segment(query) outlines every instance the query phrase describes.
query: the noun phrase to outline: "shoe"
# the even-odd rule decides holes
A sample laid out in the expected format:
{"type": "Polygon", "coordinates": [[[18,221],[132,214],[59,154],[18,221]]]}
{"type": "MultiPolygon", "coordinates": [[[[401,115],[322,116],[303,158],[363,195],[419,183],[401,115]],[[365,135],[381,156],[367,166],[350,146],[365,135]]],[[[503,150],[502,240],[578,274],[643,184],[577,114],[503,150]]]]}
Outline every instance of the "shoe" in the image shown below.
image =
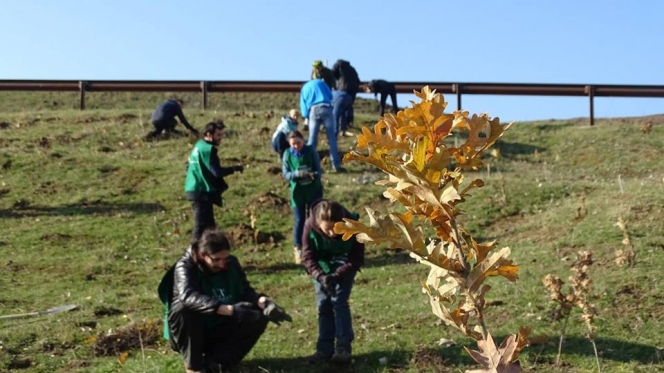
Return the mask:
{"type": "Polygon", "coordinates": [[[347,173],[348,171],[347,169],[342,167],[337,167],[339,168],[335,168],[332,170],[336,173],[347,173]]]}
{"type": "Polygon", "coordinates": [[[294,260],[295,264],[302,264],[302,261],[301,252],[300,248],[296,246],[295,248],[294,246],[294,260]]]}
{"type": "Polygon", "coordinates": [[[351,132],[347,131],[343,131],[341,134],[342,136],[347,137],[351,137],[356,136],[351,132]]]}
{"type": "Polygon", "coordinates": [[[313,365],[325,362],[331,359],[331,356],[323,353],[317,350],[314,354],[306,359],[307,364],[313,365]]]}
{"type": "Polygon", "coordinates": [[[343,350],[337,350],[335,352],[330,359],[330,362],[337,364],[346,364],[350,363],[351,359],[351,355],[350,352],[343,350]]]}

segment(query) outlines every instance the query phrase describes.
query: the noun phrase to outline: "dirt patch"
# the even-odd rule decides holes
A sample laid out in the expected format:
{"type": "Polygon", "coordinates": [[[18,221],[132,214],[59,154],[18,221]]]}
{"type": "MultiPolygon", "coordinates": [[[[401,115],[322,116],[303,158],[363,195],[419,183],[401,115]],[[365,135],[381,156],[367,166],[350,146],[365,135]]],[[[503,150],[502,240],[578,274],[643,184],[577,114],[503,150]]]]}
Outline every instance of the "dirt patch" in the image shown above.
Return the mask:
{"type": "Polygon", "coordinates": [[[42,137],[36,141],[37,145],[43,148],[50,148],[50,139],[46,137],[42,137]]]}
{"type": "Polygon", "coordinates": [[[129,113],[124,113],[126,114],[122,114],[116,118],[118,120],[124,123],[137,118],[137,115],[129,113]]]}
{"type": "Polygon", "coordinates": [[[56,141],[61,144],[67,144],[74,143],[78,142],[82,140],[87,136],[83,135],[79,137],[71,137],[70,135],[64,134],[66,135],[59,135],[55,136],[55,141],[56,141]]]}
{"type": "Polygon", "coordinates": [[[441,357],[440,352],[429,348],[418,346],[414,352],[410,362],[412,367],[414,367],[416,371],[430,371],[432,370],[438,372],[452,372],[454,371],[453,367],[447,367],[445,364],[445,360],[441,357]]]}
{"type": "Polygon", "coordinates": [[[268,209],[279,211],[286,211],[290,210],[289,201],[282,197],[271,191],[269,191],[260,195],[250,203],[247,210],[256,210],[258,211],[268,209]]]}
{"type": "Polygon", "coordinates": [[[238,246],[250,244],[274,246],[285,239],[284,235],[279,232],[263,232],[248,225],[243,223],[238,225],[227,230],[226,232],[233,243],[238,246]]]}
{"type": "Polygon", "coordinates": [[[32,364],[32,360],[28,357],[24,356],[13,356],[11,361],[7,364],[7,368],[11,371],[12,370],[21,370],[30,368],[32,364]]]}
{"type": "Polygon", "coordinates": [[[93,314],[97,317],[110,316],[119,315],[123,314],[123,310],[122,312],[121,310],[111,307],[102,306],[95,309],[93,314]]]}
{"type": "Polygon", "coordinates": [[[72,236],[68,234],[64,234],[57,233],[53,234],[47,234],[40,236],[40,240],[44,241],[53,242],[64,241],[69,240],[73,237],[72,236]]]}
{"type": "Polygon", "coordinates": [[[25,266],[20,264],[14,263],[14,262],[10,260],[6,263],[5,267],[6,267],[8,271],[15,273],[20,271],[25,268],[25,266]]]}
{"type": "Polygon", "coordinates": [[[149,321],[142,323],[133,323],[119,328],[114,332],[107,334],[100,334],[96,337],[93,348],[95,356],[116,356],[124,352],[136,349],[155,347],[162,336],[162,331],[163,323],[160,321],[149,321]]]}
{"type": "Polygon", "coordinates": [[[11,169],[12,165],[12,160],[7,160],[2,164],[2,168],[3,170],[7,170],[11,169]]]}
{"type": "Polygon", "coordinates": [[[0,123],[0,129],[7,129],[11,127],[11,123],[7,122],[3,122],[5,121],[1,122],[0,123]]]}
{"type": "Polygon", "coordinates": [[[280,167],[274,166],[270,166],[272,167],[268,167],[267,172],[270,174],[275,175],[279,175],[282,173],[282,169],[280,167]]]}

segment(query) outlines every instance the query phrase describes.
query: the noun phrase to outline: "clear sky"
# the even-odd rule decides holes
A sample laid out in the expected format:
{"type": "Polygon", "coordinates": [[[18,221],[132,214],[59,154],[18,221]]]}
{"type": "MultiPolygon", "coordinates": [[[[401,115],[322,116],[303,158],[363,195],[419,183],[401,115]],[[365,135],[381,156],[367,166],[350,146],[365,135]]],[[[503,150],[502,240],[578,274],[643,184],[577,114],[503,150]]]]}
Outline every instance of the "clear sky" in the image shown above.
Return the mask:
{"type": "MultiPolygon", "coordinates": [[[[658,0],[420,0],[346,0],[324,1],[281,0],[189,0],[5,0],[0,15],[0,79],[38,79],[237,80],[307,80],[313,59],[328,60],[330,65],[338,58],[349,60],[357,70],[362,80],[381,79],[396,81],[609,84],[664,85],[664,51],[662,40],[664,33],[664,1],[658,0]]],[[[582,98],[464,95],[464,109],[474,112],[487,112],[504,120],[526,120],[588,116],[588,98],[582,98]]],[[[635,116],[664,113],[664,99],[596,98],[595,117],[635,116]]],[[[447,95],[451,110],[456,107],[455,96],[447,95]]],[[[402,94],[400,106],[411,97],[402,94]]]]}

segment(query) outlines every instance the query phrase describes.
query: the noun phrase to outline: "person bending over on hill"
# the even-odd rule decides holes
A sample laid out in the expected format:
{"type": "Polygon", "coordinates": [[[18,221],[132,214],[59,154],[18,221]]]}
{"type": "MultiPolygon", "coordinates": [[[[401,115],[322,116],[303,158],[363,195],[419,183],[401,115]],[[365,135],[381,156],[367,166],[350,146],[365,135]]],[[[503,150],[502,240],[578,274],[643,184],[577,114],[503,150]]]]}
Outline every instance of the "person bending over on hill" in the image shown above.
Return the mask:
{"type": "Polygon", "coordinates": [[[162,279],[158,287],[160,299],[166,307],[164,337],[170,340],[171,348],[182,355],[187,373],[200,372],[216,372],[225,371],[237,365],[253,347],[265,330],[269,320],[278,323],[293,320],[286,312],[268,297],[255,291],[250,284],[237,258],[230,253],[230,243],[224,233],[216,229],[205,231],[200,240],[194,241],[181,257],[162,279]]]}
{"type": "Polygon", "coordinates": [[[353,66],[347,61],[339,58],[332,67],[333,74],[336,80],[336,88],[337,90],[346,92],[352,99],[350,108],[348,111],[348,117],[349,125],[352,125],[354,118],[353,104],[360,87],[360,80],[357,72],[353,66]]]}
{"type": "Polygon", "coordinates": [[[205,229],[216,226],[213,209],[213,205],[222,206],[223,202],[222,197],[223,192],[229,188],[224,180],[225,176],[238,172],[243,172],[244,166],[239,165],[228,167],[221,167],[217,151],[225,125],[220,119],[207,124],[204,130],[203,138],[197,141],[189,157],[184,188],[187,200],[192,202],[194,225],[192,232],[192,240],[198,240],[205,229]]]}
{"type": "Polygon", "coordinates": [[[318,310],[318,337],[315,353],[306,361],[312,364],[329,360],[336,363],[349,363],[352,351],[351,344],[354,338],[351,314],[348,301],[353,285],[356,273],[364,263],[365,245],[358,242],[354,236],[345,241],[333,231],[334,224],[346,218],[357,219],[358,214],[352,214],[337,202],[323,199],[313,203],[309,217],[305,224],[303,235],[303,260],[308,273],[313,278],[318,310]]]}
{"type": "Polygon", "coordinates": [[[289,114],[283,116],[280,123],[273,134],[271,142],[273,150],[275,150],[279,155],[279,159],[282,160],[284,152],[290,147],[287,137],[290,132],[297,130],[298,123],[301,116],[299,111],[292,109],[289,114]]]}
{"type": "Polygon", "coordinates": [[[313,65],[311,79],[321,79],[328,85],[331,90],[335,88],[335,84],[336,84],[334,75],[332,71],[328,68],[319,60],[314,60],[313,65]]]}
{"type": "Polygon", "coordinates": [[[379,93],[380,95],[380,115],[383,116],[385,112],[387,97],[389,95],[391,99],[392,105],[392,112],[395,113],[398,111],[397,100],[397,95],[395,85],[384,80],[373,80],[365,86],[365,92],[370,93],[374,93],[375,99],[379,93]]]}
{"type": "Polygon", "coordinates": [[[196,136],[200,133],[188,122],[182,110],[184,103],[181,99],[163,101],[154,111],[151,117],[151,121],[155,129],[146,136],[147,139],[151,139],[165,131],[167,133],[179,133],[179,131],[175,130],[177,123],[176,116],[184,126],[196,136]]]}
{"type": "Polygon", "coordinates": [[[298,130],[291,132],[288,136],[288,141],[290,145],[290,149],[285,152],[283,156],[282,167],[282,174],[284,178],[290,182],[290,198],[294,222],[293,233],[295,264],[301,264],[302,235],[307,212],[312,202],[323,197],[323,189],[321,181],[321,175],[322,171],[318,154],[312,147],[305,145],[303,136],[298,130]]]}

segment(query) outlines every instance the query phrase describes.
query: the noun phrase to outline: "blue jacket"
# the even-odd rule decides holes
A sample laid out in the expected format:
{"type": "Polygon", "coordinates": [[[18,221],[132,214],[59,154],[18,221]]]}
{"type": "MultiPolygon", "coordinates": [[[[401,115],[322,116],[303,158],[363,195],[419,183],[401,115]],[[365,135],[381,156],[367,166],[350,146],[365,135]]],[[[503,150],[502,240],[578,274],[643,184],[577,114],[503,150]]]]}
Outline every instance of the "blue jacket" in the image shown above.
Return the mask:
{"type": "Polygon", "coordinates": [[[332,97],[332,92],[325,82],[321,79],[313,79],[304,84],[301,90],[300,99],[300,111],[305,119],[309,118],[309,112],[312,106],[320,104],[327,104],[331,105],[332,97]]]}
{"type": "Polygon", "coordinates": [[[273,140],[280,134],[278,133],[282,133],[287,136],[291,131],[297,130],[297,123],[288,115],[284,115],[280,123],[273,134],[272,139],[273,140]]]}

